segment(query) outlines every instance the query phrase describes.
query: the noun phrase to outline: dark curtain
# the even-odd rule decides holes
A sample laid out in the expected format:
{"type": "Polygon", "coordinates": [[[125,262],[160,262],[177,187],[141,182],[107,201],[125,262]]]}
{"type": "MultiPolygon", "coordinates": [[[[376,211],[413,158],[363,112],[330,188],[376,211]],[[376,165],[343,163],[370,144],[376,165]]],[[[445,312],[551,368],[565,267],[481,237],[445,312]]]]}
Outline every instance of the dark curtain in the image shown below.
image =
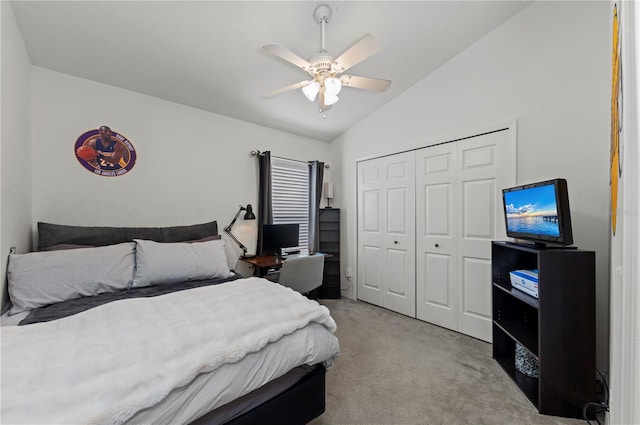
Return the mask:
{"type": "Polygon", "coordinates": [[[322,194],[322,189],[324,166],[324,162],[314,161],[309,161],[309,200],[308,247],[309,253],[316,253],[319,249],[319,211],[322,194]]]}
{"type": "Polygon", "coordinates": [[[263,255],[263,224],[273,224],[272,190],[271,156],[269,151],[259,153],[259,183],[258,206],[258,220],[257,255],[263,255]]]}

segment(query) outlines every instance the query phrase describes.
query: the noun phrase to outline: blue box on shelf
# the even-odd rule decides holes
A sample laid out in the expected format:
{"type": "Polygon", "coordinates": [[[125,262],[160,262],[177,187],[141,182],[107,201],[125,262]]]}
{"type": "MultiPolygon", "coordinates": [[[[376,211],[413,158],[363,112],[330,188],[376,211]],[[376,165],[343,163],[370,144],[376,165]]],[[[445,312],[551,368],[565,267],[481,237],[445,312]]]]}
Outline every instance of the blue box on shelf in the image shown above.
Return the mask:
{"type": "Polygon", "coordinates": [[[530,295],[538,299],[538,270],[516,270],[511,272],[510,273],[510,277],[511,283],[513,287],[530,295]]]}

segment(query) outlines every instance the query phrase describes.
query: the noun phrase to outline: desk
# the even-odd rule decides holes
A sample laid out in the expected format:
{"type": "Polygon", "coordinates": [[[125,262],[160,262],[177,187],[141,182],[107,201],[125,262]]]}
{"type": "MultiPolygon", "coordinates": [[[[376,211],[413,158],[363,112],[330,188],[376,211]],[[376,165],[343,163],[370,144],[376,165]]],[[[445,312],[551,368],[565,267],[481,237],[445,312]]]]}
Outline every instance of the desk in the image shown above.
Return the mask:
{"type": "MultiPolygon", "coordinates": [[[[275,255],[258,256],[245,258],[240,258],[240,260],[249,264],[254,267],[254,275],[257,276],[263,277],[267,275],[268,270],[273,269],[278,269],[282,267],[282,263],[289,258],[294,258],[308,256],[310,254],[291,254],[293,255],[288,255],[281,258],[275,255]]],[[[319,253],[318,253],[312,255],[321,255],[325,257],[331,257],[331,254],[319,253]]]]}

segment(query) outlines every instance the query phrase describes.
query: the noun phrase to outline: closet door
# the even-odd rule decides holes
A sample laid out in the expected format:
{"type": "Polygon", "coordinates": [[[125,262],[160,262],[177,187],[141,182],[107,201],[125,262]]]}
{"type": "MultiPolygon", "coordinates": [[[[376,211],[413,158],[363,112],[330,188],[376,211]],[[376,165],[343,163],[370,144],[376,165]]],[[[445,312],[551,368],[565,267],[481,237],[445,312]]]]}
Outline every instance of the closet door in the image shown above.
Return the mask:
{"type": "Polygon", "coordinates": [[[501,189],[515,185],[515,166],[512,161],[509,131],[500,131],[467,139],[457,142],[458,156],[459,197],[460,203],[458,251],[459,266],[458,285],[458,331],[489,342],[492,340],[491,272],[491,241],[506,238],[502,213],[502,204],[501,189]]]}
{"type": "Polygon", "coordinates": [[[415,173],[414,152],[407,152],[358,163],[358,299],[410,316],[415,318],[415,173]]]}
{"type": "Polygon", "coordinates": [[[448,143],[416,151],[416,249],[417,255],[416,268],[416,318],[451,329],[457,329],[457,273],[457,221],[455,215],[457,209],[456,198],[458,192],[456,175],[457,156],[455,143],[448,143]]]}
{"type": "Polygon", "coordinates": [[[502,210],[501,189],[515,184],[515,164],[513,164],[509,131],[499,131],[416,151],[416,288],[417,318],[487,341],[491,341],[491,241],[505,238],[502,210]]]}

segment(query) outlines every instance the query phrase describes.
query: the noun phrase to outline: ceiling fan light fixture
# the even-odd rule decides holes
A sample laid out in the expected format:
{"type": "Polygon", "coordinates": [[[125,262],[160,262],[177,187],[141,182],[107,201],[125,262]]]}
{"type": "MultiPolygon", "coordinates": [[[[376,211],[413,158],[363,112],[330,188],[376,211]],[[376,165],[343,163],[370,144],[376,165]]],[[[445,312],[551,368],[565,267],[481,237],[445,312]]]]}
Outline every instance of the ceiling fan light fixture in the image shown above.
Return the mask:
{"type": "Polygon", "coordinates": [[[329,94],[325,91],[324,104],[327,106],[333,105],[333,104],[337,103],[339,99],[338,96],[329,94]]]}
{"type": "Polygon", "coordinates": [[[330,77],[325,79],[324,83],[325,91],[325,95],[330,96],[338,96],[336,95],[340,93],[342,87],[342,83],[341,82],[338,78],[334,77],[330,77]]]}
{"type": "Polygon", "coordinates": [[[318,94],[320,90],[321,86],[320,85],[317,81],[314,81],[309,84],[303,87],[302,86],[302,91],[309,101],[313,102],[318,94]]]}
{"type": "Polygon", "coordinates": [[[306,60],[284,46],[274,43],[263,46],[265,50],[305,71],[311,76],[311,80],[299,82],[279,89],[264,96],[269,98],[279,94],[300,88],[307,99],[312,102],[319,98],[319,112],[323,113],[340,100],[338,96],[343,86],[374,91],[383,92],[387,90],[392,81],[351,75],[339,75],[361,62],[378,53],[382,48],[379,42],[370,34],[366,34],[336,57],[329,54],[325,48],[325,27],[331,18],[332,8],[324,3],[314,9],[314,19],[321,27],[320,39],[321,43],[320,50],[306,60]]]}

